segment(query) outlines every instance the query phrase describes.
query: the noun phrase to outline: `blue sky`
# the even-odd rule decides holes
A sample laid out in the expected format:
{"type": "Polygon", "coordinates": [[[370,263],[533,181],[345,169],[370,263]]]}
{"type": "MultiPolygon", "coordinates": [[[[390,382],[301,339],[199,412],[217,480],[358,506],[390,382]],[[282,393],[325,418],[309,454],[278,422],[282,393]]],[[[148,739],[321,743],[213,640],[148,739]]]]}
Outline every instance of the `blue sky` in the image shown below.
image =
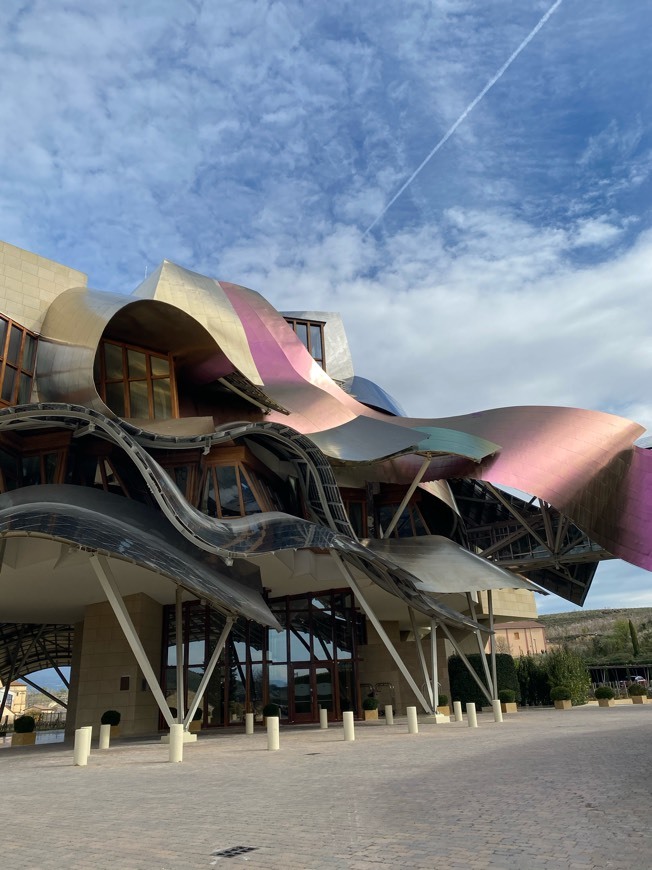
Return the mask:
{"type": "MultiPolygon", "coordinates": [[[[527,46],[371,231],[364,231],[554,4],[532,0],[430,0],[342,3],[153,0],[81,3],[73,0],[8,1],[0,14],[0,238],[85,271],[96,288],[128,292],[164,257],[201,272],[258,289],[280,309],[340,309],[347,325],[357,371],[394,393],[410,414],[438,416],[512,404],[558,404],[601,409],[631,417],[652,430],[652,365],[650,279],[652,260],[652,98],[649,47],[652,42],[652,4],[630,0],[563,0],[527,46]]],[[[615,562],[600,570],[587,606],[652,605],[649,575],[615,562]]]]}

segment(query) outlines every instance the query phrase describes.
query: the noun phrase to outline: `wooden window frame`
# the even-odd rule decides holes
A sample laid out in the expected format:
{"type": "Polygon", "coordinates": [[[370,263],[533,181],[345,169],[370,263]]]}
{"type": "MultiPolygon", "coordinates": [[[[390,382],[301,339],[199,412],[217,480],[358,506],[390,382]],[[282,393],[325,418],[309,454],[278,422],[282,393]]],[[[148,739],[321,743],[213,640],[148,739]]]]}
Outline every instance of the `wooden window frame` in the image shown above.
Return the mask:
{"type": "Polygon", "coordinates": [[[7,324],[5,338],[0,350],[0,406],[9,407],[17,404],[20,387],[21,375],[27,375],[30,379],[30,395],[28,403],[31,399],[34,378],[36,371],[36,364],[38,349],[38,336],[33,332],[5,315],[0,315],[0,319],[7,324]],[[9,362],[7,358],[11,333],[14,326],[21,332],[21,340],[17,363],[9,362]],[[2,399],[2,388],[4,384],[7,366],[16,372],[15,382],[13,386],[11,400],[2,399]],[[23,362],[26,340],[26,336],[30,336],[35,343],[34,360],[32,369],[23,368],[23,362]]]}
{"type": "MultiPolygon", "coordinates": [[[[285,318],[285,319],[298,337],[297,325],[306,326],[307,332],[307,345],[304,345],[315,362],[319,364],[326,371],[326,359],[324,335],[324,322],[307,320],[302,318],[285,318]],[[318,328],[320,332],[321,348],[321,357],[314,356],[312,346],[311,327],[318,328]]],[[[302,344],[304,342],[299,338],[302,344]]]]}
{"type": "Polygon", "coordinates": [[[123,399],[125,414],[123,419],[144,419],[133,417],[131,413],[131,403],[129,385],[138,382],[147,384],[147,389],[149,420],[177,419],[179,415],[177,388],[173,355],[132,344],[109,339],[102,339],[98,348],[97,359],[99,366],[99,381],[95,384],[103,402],[108,406],[106,396],[106,384],[123,384],[123,399]],[[171,416],[164,418],[158,418],[154,416],[154,405],[153,382],[159,380],[165,380],[169,378],[170,384],[170,400],[171,416]],[[110,345],[120,348],[122,353],[122,378],[113,378],[107,379],[104,347],[110,345]],[[128,354],[130,350],[143,354],[146,361],[146,370],[145,377],[129,377],[128,354]],[[168,375],[157,376],[152,374],[151,357],[168,361],[168,375]]]}

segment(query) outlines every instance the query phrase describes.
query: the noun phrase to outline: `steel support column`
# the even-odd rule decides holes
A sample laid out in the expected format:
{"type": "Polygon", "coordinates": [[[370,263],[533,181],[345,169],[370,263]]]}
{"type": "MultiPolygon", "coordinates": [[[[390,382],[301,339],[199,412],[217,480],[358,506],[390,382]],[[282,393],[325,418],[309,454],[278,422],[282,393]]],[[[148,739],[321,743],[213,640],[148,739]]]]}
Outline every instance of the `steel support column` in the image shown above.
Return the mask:
{"type": "Polygon", "coordinates": [[[439,690],[438,671],[437,648],[437,623],[435,619],[431,620],[430,641],[431,666],[432,676],[432,686],[433,704],[435,711],[439,705],[439,690]]]}
{"type": "Polygon", "coordinates": [[[347,584],[351,589],[356,599],[378,633],[382,641],[409,685],[425,712],[430,713],[434,712],[413,678],[370,606],[362,594],[358,586],[347,567],[337,552],[332,552],[332,556],[347,584]]]}
{"type": "MultiPolygon", "coordinates": [[[[478,646],[481,661],[487,682],[487,686],[491,694],[493,700],[496,696],[496,687],[491,677],[480,630],[476,629],[474,632],[478,646]]],[[[468,605],[471,616],[474,622],[478,623],[474,602],[471,593],[466,592],[466,596],[468,605]]]]}
{"type": "Polygon", "coordinates": [[[423,677],[431,706],[433,706],[434,697],[433,699],[431,682],[418,628],[413,608],[408,606],[411,624],[423,677]]]}
{"type": "Polygon", "coordinates": [[[490,588],[487,592],[488,609],[490,637],[490,651],[492,678],[497,692],[497,674],[496,651],[496,640],[494,630],[494,616],[492,591],[490,588]]]}
{"type": "Polygon", "coordinates": [[[234,617],[227,617],[225,626],[221,633],[215,648],[200,682],[195,695],[183,722],[184,728],[187,729],[200,704],[206,689],[223,650],[233,625],[234,617]]]}
{"type": "Polygon", "coordinates": [[[445,623],[441,623],[441,627],[455,650],[462,660],[473,678],[489,702],[490,705],[494,699],[492,699],[485,685],[482,681],[453,637],[445,623]]]}
{"type": "Polygon", "coordinates": [[[110,605],[123,631],[131,649],[165,720],[169,727],[175,723],[149,659],[135,630],[133,623],[121,596],[106,557],[95,553],[90,556],[90,563],[106,595],[110,605]]]}
{"type": "Polygon", "coordinates": [[[386,530],[379,529],[379,537],[384,538],[389,537],[394,529],[414,492],[429,466],[432,458],[428,455],[424,460],[412,483],[408,489],[404,497],[391,520],[386,530]]]}
{"type": "Polygon", "coordinates": [[[183,612],[182,591],[181,587],[177,586],[175,598],[175,623],[176,645],[176,685],[177,707],[177,722],[182,725],[184,721],[185,690],[184,681],[184,649],[183,626],[183,612]]]}

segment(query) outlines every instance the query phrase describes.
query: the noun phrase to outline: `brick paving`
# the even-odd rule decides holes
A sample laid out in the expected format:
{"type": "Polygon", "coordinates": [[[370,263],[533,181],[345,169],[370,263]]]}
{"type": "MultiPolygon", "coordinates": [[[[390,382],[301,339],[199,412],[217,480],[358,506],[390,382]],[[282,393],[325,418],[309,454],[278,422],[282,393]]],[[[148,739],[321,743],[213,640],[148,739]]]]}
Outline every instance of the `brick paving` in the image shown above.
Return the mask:
{"type": "Polygon", "coordinates": [[[51,744],[28,748],[0,749],[0,781],[3,797],[3,867],[16,869],[57,868],[112,870],[170,870],[272,868],[371,870],[375,868],[503,868],[507,870],[642,868],[652,867],[651,800],[652,704],[602,709],[590,706],[569,711],[533,710],[510,716],[501,726],[483,712],[477,730],[458,723],[444,725],[422,724],[419,735],[408,735],[405,719],[388,728],[383,722],[356,726],[356,743],[343,743],[341,727],[281,729],[281,751],[267,753],[265,733],[203,733],[197,744],[186,745],[183,764],[167,764],[167,748],[156,740],[116,741],[107,753],[94,749],[86,769],[72,766],[72,746],[51,744]]]}

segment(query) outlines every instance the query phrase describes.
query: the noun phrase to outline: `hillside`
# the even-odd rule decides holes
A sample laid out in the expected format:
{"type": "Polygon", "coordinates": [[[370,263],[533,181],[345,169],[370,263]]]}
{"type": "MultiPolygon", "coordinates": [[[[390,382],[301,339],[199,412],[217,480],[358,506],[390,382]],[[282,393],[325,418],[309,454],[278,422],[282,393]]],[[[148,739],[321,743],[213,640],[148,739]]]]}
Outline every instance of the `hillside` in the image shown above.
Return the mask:
{"type": "Polygon", "coordinates": [[[575,611],[538,616],[539,621],[545,625],[549,642],[555,644],[567,644],[583,654],[589,663],[601,664],[606,662],[619,663],[648,663],[652,661],[652,608],[625,608],[575,611]],[[630,619],[634,627],[636,640],[639,648],[636,656],[629,626],[630,619]]]}

